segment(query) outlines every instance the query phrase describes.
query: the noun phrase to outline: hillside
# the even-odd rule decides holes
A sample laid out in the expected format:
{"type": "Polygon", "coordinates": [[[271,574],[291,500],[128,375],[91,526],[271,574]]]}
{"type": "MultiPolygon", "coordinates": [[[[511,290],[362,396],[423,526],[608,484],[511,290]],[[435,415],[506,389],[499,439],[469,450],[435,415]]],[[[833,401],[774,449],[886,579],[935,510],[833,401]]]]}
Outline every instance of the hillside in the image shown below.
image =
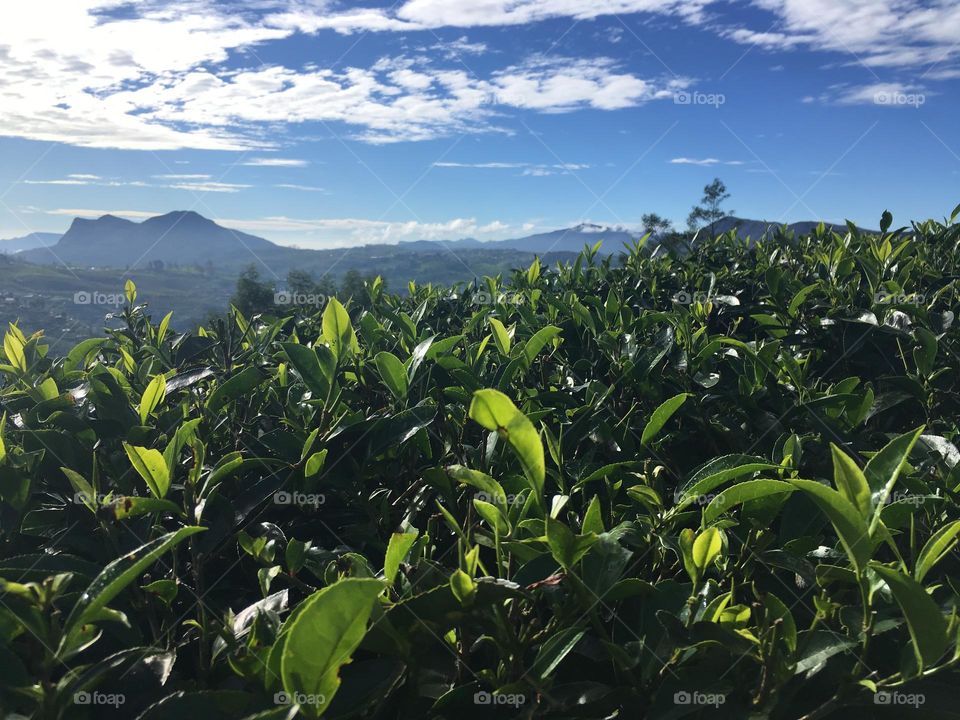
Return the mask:
{"type": "Polygon", "coordinates": [[[62,234],[56,233],[34,232],[27,235],[15,238],[0,240],[0,254],[11,254],[33,249],[52,246],[56,244],[62,236],[62,234]]]}

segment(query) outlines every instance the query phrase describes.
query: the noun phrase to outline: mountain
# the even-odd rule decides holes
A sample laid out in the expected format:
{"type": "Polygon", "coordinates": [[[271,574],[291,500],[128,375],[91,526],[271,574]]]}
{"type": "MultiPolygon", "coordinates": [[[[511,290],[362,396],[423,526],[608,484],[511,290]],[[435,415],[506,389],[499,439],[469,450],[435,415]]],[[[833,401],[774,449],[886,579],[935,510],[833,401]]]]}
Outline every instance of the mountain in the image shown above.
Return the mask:
{"type": "MultiPolygon", "coordinates": [[[[743,240],[749,239],[753,242],[763,239],[769,239],[775,237],[783,227],[782,223],[766,221],[760,221],[727,216],[710,226],[707,226],[700,231],[717,235],[723,234],[732,230],[736,230],[738,237],[743,240]]],[[[819,225],[819,221],[802,221],[786,225],[788,230],[798,237],[813,233],[819,225]]],[[[835,231],[841,234],[846,234],[849,230],[847,225],[824,223],[828,231],[835,231]]],[[[858,228],[863,233],[877,232],[858,228]]]]}
{"type": "MultiPolygon", "coordinates": [[[[621,252],[631,243],[642,237],[642,233],[632,232],[626,229],[587,223],[583,223],[573,227],[511,239],[482,242],[472,238],[453,241],[440,241],[452,250],[460,248],[500,249],[507,248],[541,255],[552,252],[577,253],[582,251],[585,245],[590,247],[602,240],[600,254],[612,254],[621,252]]],[[[415,241],[401,244],[423,250],[430,246],[436,247],[438,241],[415,241]]]]}
{"type": "Polygon", "coordinates": [[[215,263],[248,250],[254,253],[278,247],[265,239],[223,227],[193,211],[177,211],[145,220],[139,224],[109,214],[96,219],[75,218],[66,233],[52,247],[35,249],[23,252],[23,259],[47,264],[62,263],[70,265],[104,267],[141,267],[154,261],[182,264],[203,264],[209,261],[215,263]]]}
{"type": "Polygon", "coordinates": [[[10,254],[55,245],[63,235],[56,233],[34,232],[27,235],[10,239],[0,240],[0,254],[10,254]]]}

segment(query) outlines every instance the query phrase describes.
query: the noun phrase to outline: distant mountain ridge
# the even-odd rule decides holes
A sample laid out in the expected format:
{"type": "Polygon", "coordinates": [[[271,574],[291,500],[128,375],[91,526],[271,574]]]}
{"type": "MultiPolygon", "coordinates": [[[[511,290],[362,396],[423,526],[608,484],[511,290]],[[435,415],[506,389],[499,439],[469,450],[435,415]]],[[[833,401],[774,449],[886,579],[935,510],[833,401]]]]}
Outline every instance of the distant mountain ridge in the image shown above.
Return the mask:
{"type": "MultiPolygon", "coordinates": [[[[324,274],[333,263],[341,263],[345,250],[315,250],[282,246],[260,237],[224,227],[194,211],[173,211],[138,223],[108,214],[95,219],[75,218],[66,234],[39,233],[9,241],[0,241],[0,251],[16,252],[19,259],[34,263],[124,269],[142,268],[157,261],[182,266],[211,264],[221,271],[232,272],[252,263],[280,275],[292,269],[304,269],[324,274]]],[[[505,240],[481,241],[472,238],[444,241],[405,241],[396,245],[370,244],[349,251],[354,255],[341,266],[387,275],[400,272],[400,267],[386,259],[442,252],[503,260],[515,253],[519,263],[528,256],[571,255],[602,241],[599,252],[606,255],[623,252],[644,235],[640,231],[583,222],[577,226],[505,240]]],[[[778,223],[731,217],[724,218],[700,231],[719,235],[734,229],[742,239],[754,241],[774,236],[782,226],[778,223]]],[[[786,226],[797,235],[811,233],[818,222],[799,222],[786,226]]],[[[650,251],[660,243],[667,249],[674,247],[669,238],[655,238],[646,244],[650,251]]],[[[469,264],[462,259],[460,273],[451,271],[449,278],[462,277],[469,264]]],[[[832,229],[846,233],[846,225],[828,225],[832,229]]],[[[685,243],[680,243],[675,249],[682,253],[685,243]]]]}
{"type": "Polygon", "coordinates": [[[599,252],[603,254],[611,254],[623,251],[644,234],[619,227],[612,227],[589,223],[583,223],[573,227],[535,234],[513,239],[481,241],[472,238],[449,241],[412,241],[401,243],[401,245],[419,249],[424,249],[439,242],[454,250],[459,247],[482,248],[507,248],[539,254],[554,252],[563,252],[578,253],[586,246],[592,246],[599,241],[603,243],[599,252]]]}
{"type": "Polygon", "coordinates": [[[24,236],[4,240],[0,240],[0,253],[5,254],[11,254],[42,247],[48,247],[57,243],[63,235],[59,233],[33,232],[24,236]]]}
{"type": "MultiPolygon", "coordinates": [[[[744,240],[749,239],[754,242],[776,236],[784,226],[784,223],[745,219],[732,216],[727,216],[704,228],[700,232],[710,232],[716,235],[723,234],[732,230],[736,230],[738,237],[744,240]]],[[[803,236],[813,233],[819,225],[821,221],[802,221],[786,225],[787,229],[796,236],[803,236]]],[[[828,230],[844,234],[848,232],[848,226],[844,224],[827,223],[823,223],[828,230]]],[[[870,233],[875,231],[858,228],[862,233],[870,233]]]]}
{"type": "Polygon", "coordinates": [[[212,262],[243,250],[264,251],[278,247],[265,239],[223,227],[195,212],[189,211],[177,211],[150,218],[138,223],[111,215],[105,215],[95,219],[75,218],[66,233],[53,246],[26,251],[22,255],[23,259],[43,263],[60,262],[87,266],[108,267],[141,266],[156,260],[184,264],[212,262]]]}

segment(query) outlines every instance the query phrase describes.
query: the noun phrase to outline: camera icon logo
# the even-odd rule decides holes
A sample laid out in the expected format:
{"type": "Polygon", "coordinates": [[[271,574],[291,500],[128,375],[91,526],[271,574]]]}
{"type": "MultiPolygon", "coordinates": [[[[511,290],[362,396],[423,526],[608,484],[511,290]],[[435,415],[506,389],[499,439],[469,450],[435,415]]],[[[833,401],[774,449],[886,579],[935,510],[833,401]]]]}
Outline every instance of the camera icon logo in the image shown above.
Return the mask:
{"type": "Polygon", "coordinates": [[[91,704],[92,698],[91,694],[85,691],[81,691],[73,694],[73,703],[77,705],[87,705],[91,704]]]}
{"type": "Polygon", "coordinates": [[[682,105],[690,105],[692,102],[692,95],[688,92],[684,91],[680,91],[674,94],[674,100],[675,104],[682,105]]]}
{"type": "Polygon", "coordinates": [[[679,691],[674,694],[674,703],[677,705],[688,705],[692,703],[692,698],[691,694],[687,691],[679,691]]]}
{"type": "Polygon", "coordinates": [[[74,304],[83,305],[87,305],[91,304],[92,300],[92,294],[86,291],[79,291],[74,294],[73,300],[74,304]]]}
{"type": "Polygon", "coordinates": [[[279,491],[274,494],[274,504],[281,505],[290,505],[293,501],[293,497],[291,493],[286,491],[279,491]]]}
{"type": "Polygon", "coordinates": [[[288,693],[281,691],[274,694],[273,699],[274,704],[279,705],[287,705],[291,704],[291,699],[288,693]]]}
{"type": "Polygon", "coordinates": [[[279,305],[287,305],[291,304],[292,300],[292,294],[288,291],[279,291],[274,293],[274,304],[279,305]]]}
{"type": "Polygon", "coordinates": [[[474,704],[481,705],[488,705],[492,704],[492,694],[486,691],[480,691],[474,694],[474,704]]]}

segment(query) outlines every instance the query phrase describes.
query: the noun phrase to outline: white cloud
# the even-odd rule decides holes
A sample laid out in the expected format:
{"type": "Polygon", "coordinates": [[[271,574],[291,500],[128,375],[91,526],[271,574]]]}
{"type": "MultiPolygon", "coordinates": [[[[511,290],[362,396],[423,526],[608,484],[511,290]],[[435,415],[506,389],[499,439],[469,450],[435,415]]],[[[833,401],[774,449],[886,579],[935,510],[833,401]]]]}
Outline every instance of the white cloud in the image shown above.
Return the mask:
{"type": "Polygon", "coordinates": [[[328,192],[325,188],[298,184],[277,184],[273,186],[278,188],[302,191],[326,193],[328,192]]]}
{"type": "Polygon", "coordinates": [[[774,49],[786,49],[803,46],[819,50],[828,50],[849,55],[851,62],[877,67],[901,67],[944,62],[957,57],[960,52],[955,40],[960,34],[960,5],[953,0],[751,0],[752,4],[774,14],[778,20],[776,32],[760,32],[744,28],[724,31],[726,35],[737,42],[774,49]]]}
{"type": "MultiPolygon", "coordinates": [[[[647,12],[695,17],[708,0],[600,0],[582,8],[567,0],[494,0],[473,4],[436,0],[410,0],[393,11],[370,9],[332,12],[325,2],[287,4],[249,0],[228,3],[211,0],[141,0],[51,0],[19,7],[0,22],[0,135],[66,143],[83,147],[152,150],[194,149],[225,150],[271,149],[277,128],[307,122],[344,123],[350,136],[373,143],[430,139],[456,132],[504,131],[497,124],[510,109],[563,112],[584,109],[615,110],[670,96],[670,83],[635,76],[608,58],[536,58],[476,76],[466,70],[452,57],[486,50],[486,46],[463,37],[448,44],[448,54],[427,51],[413,58],[386,58],[370,67],[327,68],[311,65],[295,68],[264,64],[254,56],[259,45],[288,38],[296,32],[409,29],[454,25],[464,27],[527,23],[554,17],[591,18],[614,13],[647,12]],[[254,58],[246,62],[242,51],[253,51],[254,58]]],[[[253,159],[251,165],[296,167],[300,161],[266,157],[253,159]]]]}
{"type": "Polygon", "coordinates": [[[342,33],[351,33],[363,31],[410,31],[451,27],[464,28],[521,25],[556,18],[569,18],[579,20],[589,20],[605,16],[639,13],[680,16],[692,22],[701,21],[704,9],[715,0],[592,0],[588,2],[576,2],[572,0],[484,0],[480,2],[465,2],[461,0],[408,0],[388,8],[369,8],[330,13],[326,7],[315,10],[295,10],[281,14],[270,21],[284,27],[293,27],[303,32],[315,32],[321,29],[332,29],[342,33]]]}
{"type": "Polygon", "coordinates": [[[726,165],[729,166],[736,166],[745,165],[744,161],[735,160],[729,161],[723,161],[717,158],[710,157],[701,159],[684,157],[670,159],[669,164],[704,166],[726,165]]]}
{"type": "Polygon", "coordinates": [[[162,212],[133,210],[112,210],[77,208],[58,208],[44,211],[46,214],[60,216],[91,218],[101,217],[105,215],[112,215],[117,217],[133,219],[149,218],[163,214],[162,212]]]}
{"type": "Polygon", "coordinates": [[[868,105],[891,108],[920,107],[927,103],[928,97],[934,94],[922,87],[895,82],[879,82],[863,85],[851,85],[841,84],[832,86],[818,96],[804,97],[802,101],[807,104],[818,103],[828,105],[868,105]]]}
{"type": "Polygon", "coordinates": [[[520,169],[526,166],[526,163],[504,162],[491,162],[473,163],[451,162],[436,162],[433,167],[446,168],[461,168],[484,169],[520,169]]]}
{"type": "Polygon", "coordinates": [[[205,182],[181,182],[169,185],[168,188],[184,190],[192,192],[234,193],[252,187],[252,185],[207,181],[205,182]]]}
{"type": "Polygon", "coordinates": [[[538,164],[518,162],[487,162],[473,163],[451,162],[436,162],[433,167],[444,168],[479,169],[483,170],[494,169],[510,169],[521,170],[523,176],[541,177],[570,174],[576,171],[587,169],[592,165],[579,163],[555,164],[538,164]]]}
{"type": "MultiPolygon", "coordinates": [[[[257,218],[234,218],[210,217],[213,221],[225,227],[260,235],[277,243],[317,249],[354,246],[375,243],[395,244],[403,241],[422,240],[453,240],[469,237],[485,240],[505,239],[526,234],[537,226],[532,223],[515,225],[498,220],[482,222],[474,218],[455,218],[444,221],[396,221],[355,218],[294,218],[280,215],[257,218]]],[[[43,211],[52,216],[94,218],[110,215],[133,220],[141,220],[163,214],[163,211],[149,211],[124,209],[59,208],[43,211]]]]}
{"type": "Polygon", "coordinates": [[[240,163],[245,166],[262,167],[305,167],[309,164],[308,161],[300,159],[261,157],[257,157],[240,163]]]}
{"type": "Polygon", "coordinates": [[[156,179],[163,180],[163,183],[152,183],[136,180],[126,180],[102,178],[92,179],[82,179],[72,176],[62,179],[36,180],[24,180],[20,183],[27,185],[49,185],[119,187],[153,188],[174,189],[196,192],[238,192],[252,187],[252,185],[220,182],[212,180],[210,175],[202,174],[168,174],[152,176],[156,179]]]}
{"type": "Polygon", "coordinates": [[[281,244],[296,244],[302,247],[344,247],[377,243],[394,244],[405,241],[420,240],[453,240],[469,237],[486,240],[503,239],[519,233],[520,228],[498,220],[481,222],[474,218],[457,218],[437,222],[372,220],[359,218],[293,218],[286,216],[271,216],[257,219],[231,218],[214,218],[216,222],[227,227],[261,235],[281,244]]]}

